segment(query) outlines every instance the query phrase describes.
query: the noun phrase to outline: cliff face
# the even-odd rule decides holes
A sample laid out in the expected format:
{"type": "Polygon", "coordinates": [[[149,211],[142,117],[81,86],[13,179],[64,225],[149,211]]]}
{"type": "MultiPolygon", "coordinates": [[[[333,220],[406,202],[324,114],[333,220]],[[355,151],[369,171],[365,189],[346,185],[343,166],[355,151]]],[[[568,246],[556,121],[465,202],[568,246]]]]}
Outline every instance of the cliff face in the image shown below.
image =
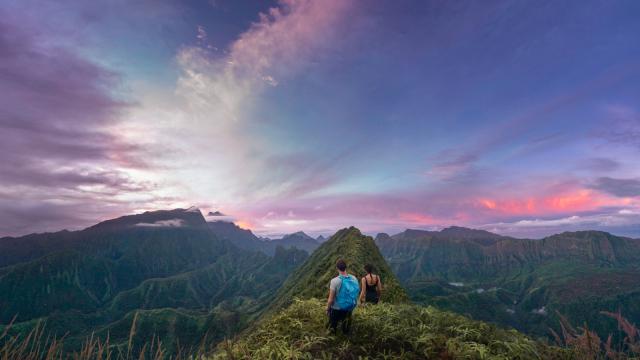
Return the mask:
{"type": "Polygon", "coordinates": [[[483,231],[459,228],[451,228],[438,232],[411,230],[392,236],[380,233],[376,238],[376,243],[401,280],[419,277],[440,276],[454,279],[475,278],[517,269],[549,261],[560,260],[582,261],[605,266],[625,266],[640,262],[640,240],[621,237],[598,231],[570,232],[554,235],[540,240],[518,239],[502,236],[483,231]]]}
{"type": "Polygon", "coordinates": [[[621,237],[597,231],[566,232],[538,240],[509,238],[483,231],[460,228],[450,228],[439,232],[411,230],[392,236],[380,233],[375,239],[390,266],[416,302],[431,304],[476,318],[514,327],[522,331],[540,336],[549,336],[549,327],[558,330],[558,312],[568,317],[572,323],[586,323],[601,334],[616,333],[615,325],[600,315],[600,311],[621,312],[633,321],[640,319],[640,309],[635,305],[640,297],[640,259],[640,240],[621,237]]]}

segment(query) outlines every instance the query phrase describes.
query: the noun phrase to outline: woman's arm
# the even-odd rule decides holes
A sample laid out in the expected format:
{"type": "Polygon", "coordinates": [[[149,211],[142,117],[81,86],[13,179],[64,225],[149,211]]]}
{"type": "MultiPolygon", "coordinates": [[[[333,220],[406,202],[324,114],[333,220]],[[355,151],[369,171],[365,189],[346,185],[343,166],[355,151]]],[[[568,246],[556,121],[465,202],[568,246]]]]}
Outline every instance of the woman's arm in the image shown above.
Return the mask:
{"type": "Polygon", "coordinates": [[[378,295],[379,296],[381,296],[381,294],[383,290],[383,288],[380,276],[378,275],[377,289],[378,295]]]}
{"type": "Polygon", "coordinates": [[[361,280],[361,289],[359,299],[360,303],[364,303],[366,287],[366,279],[363,277],[361,280]]]}

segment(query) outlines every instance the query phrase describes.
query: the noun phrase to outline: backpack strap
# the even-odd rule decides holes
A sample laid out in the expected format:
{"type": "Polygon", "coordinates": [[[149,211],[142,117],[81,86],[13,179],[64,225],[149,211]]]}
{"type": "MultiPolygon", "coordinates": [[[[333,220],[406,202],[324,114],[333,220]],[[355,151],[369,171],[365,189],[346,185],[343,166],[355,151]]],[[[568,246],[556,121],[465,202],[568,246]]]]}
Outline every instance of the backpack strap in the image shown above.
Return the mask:
{"type": "Polygon", "coordinates": [[[338,286],[337,284],[336,289],[335,296],[337,297],[340,291],[342,284],[342,280],[341,275],[337,275],[339,276],[337,277],[339,281],[338,286]]]}
{"type": "Polygon", "coordinates": [[[379,276],[377,275],[374,276],[373,274],[369,274],[365,275],[365,282],[367,286],[377,286],[379,280],[379,276]],[[375,283],[374,283],[370,285],[368,279],[367,281],[367,276],[369,276],[372,282],[375,278],[375,283]]]}

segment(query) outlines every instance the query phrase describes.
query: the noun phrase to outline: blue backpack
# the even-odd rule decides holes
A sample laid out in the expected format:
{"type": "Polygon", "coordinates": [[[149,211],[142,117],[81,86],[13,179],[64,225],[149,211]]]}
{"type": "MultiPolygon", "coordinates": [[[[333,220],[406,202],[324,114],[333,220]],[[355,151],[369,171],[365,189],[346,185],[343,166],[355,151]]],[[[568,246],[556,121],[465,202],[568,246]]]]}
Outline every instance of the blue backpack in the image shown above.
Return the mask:
{"type": "Polygon", "coordinates": [[[352,276],[348,276],[338,275],[341,280],[341,284],[336,300],[336,305],[339,309],[347,311],[352,311],[356,307],[357,303],[357,299],[359,295],[360,289],[359,285],[356,279],[352,276]]]}

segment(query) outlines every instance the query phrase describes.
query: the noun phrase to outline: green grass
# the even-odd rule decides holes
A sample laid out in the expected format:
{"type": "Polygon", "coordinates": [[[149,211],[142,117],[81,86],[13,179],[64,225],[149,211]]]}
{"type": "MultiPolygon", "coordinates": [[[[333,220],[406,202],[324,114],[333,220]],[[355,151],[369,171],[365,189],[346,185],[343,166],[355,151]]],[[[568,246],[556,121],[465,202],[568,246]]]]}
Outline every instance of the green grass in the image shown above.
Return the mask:
{"type": "Polygon", "coordinates": [[[569,359],[572,355],[570,351],[536,342],[513,330],[504,330],[483,322],[475,321],[453,313],[441,311],[434,308],[407,304],[383,304],[359,307],[354,311],[351,335],[328,335],[326,327],[327,320],[323,301],[316,299],[294,301],[291,306],[270,318],[240,340],[224,342],[218,346],[218,352],[212,357],[217,360],[224,359],[569,359]]]}

